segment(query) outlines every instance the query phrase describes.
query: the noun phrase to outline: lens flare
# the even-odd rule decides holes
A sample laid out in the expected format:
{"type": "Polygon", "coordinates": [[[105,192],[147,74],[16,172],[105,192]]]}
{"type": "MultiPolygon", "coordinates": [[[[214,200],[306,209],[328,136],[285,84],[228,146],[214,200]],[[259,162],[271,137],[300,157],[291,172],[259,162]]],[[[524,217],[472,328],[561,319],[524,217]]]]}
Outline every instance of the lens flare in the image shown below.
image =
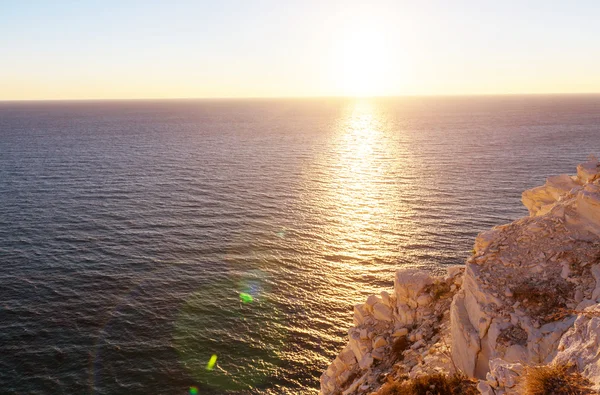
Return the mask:
{"type": "Polygon", "coordinates": [[[245,274],[242,279],[238,281],[239,298],[242,303],[250,303],[254,302],[255,298],[259,297],[263,290],[263,284],[265,275],[262,271],[258,270],[254,270],[245,274]]]}
{"type": "Polygon", "coordinates": [[[206,366],[206,370],[211,371],[213,370],[217,360],[217,355],[215,354],[213,354],[209,360],[206,366]]]}
{"type": "Polygon", "coordinates": [[[198,395],[199,393],[199,391],[197,387],[193,386],[191,388],[190,386],[189,393],[191,395],[198,395]]]}
{"type": "Polygon", "coordinates": [[[249,294],[248,293],[240,292],[239,297],[240,295],[240,301],[244,303],[249,303],[253,302],[254,298],[249,294]]]}
{"type": "Polygon", "coordinates": [[[227,273],[222,280],[198,284],[196,291],[188,295],[180,307],[172,336],[172,343],[183,365],[202,394],[205,390],[211,393],[246,393],[255,388],[259,388],[277,373],[281,360],[281,346],[287,342],[287,333],[285,323],[281,322],[283,314],[279,311],[272,295],[268,273],[257,269],[227,273]],[[261,343],[261,348],[257,347],[257,338],[261,343]]]}

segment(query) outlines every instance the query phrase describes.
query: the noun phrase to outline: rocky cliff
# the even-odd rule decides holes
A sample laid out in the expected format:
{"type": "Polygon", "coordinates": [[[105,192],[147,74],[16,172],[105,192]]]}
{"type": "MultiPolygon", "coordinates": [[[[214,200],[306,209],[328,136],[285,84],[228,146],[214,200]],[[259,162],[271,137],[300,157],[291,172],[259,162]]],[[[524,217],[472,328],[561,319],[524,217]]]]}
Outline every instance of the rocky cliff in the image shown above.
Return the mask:
{"type": "Polygon", "coordinates": [[[365,303],[354,307],[354,326],[348,330],[349,342],[321,376],[321,395],[377,394],[383,383],[395,380],[408,380],[436,372],[451,374],[458,372],[477,381],[477,391],[486,394],[518,394],[522,376],[528,367],[560,363],[575,367],[596,390],[600,389],[600,246],[600,163],[593,157],[588,162],[579,165],[575,176],[563,175],[550,177],[545,185],[523,192],[522,200],[531,216],[494,228],[476,237],[473,254],[464,265],[448,267],[446,276],[435,276],[427,272],[409,268],[397,270],[392,291],[370,296],[365,303]]]}

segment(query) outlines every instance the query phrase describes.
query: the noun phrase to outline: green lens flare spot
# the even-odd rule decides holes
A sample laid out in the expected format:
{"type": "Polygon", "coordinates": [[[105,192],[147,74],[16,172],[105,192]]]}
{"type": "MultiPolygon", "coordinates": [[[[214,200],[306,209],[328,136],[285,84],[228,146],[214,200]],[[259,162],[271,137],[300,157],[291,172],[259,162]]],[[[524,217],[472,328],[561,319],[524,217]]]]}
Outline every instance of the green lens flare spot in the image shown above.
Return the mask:
{"type": "Polygon", "coordinates": [[[213,354],[209,360],[206,366],[206,370],[210,371],[213,370],[214,367],[216,363],[217,359],[217,355],[215,354],[213,354]]]}
{"type": "Polygon", "coordinates": [[[179,308],[172,338],[173,346],[191,381],[183,388],[184,394],[193,386],[198,387],[198,394],[237,394],[248,393],[267,384],[277,373],[282,362],[281,350],[288,340],[287,324],[282,321],[284,314],[275,306],[267,273],[257,270],[232,275],[220,281],[208,281],[198,284],[196,290],[187,296],[185,301],[179,308]],[[214,353],[218,357],[214,363],[214,367],[211,371],[209,361],[214,353]],[[224,329],[229,333],[235,334],[235,338],[222,338],[224,329]],[[218,306],[206,301],[219,300],[218,306]],[[261,340],[261,346],[257,347],[256,338],[261,340]]]}
{"type": "Polygon", "coordinates": [[[250,294],[241,292],[239,296],[240,296],[240,300],[244,303],[249,303],[253,302],[253,298],[250,294]]]}
{"type": "Polygon", "coordinates": [[[191,395],[198,395],[199,393],[198,388],[194,386],[192,386],[191,388],[190,386],[189,393],[191,395]]]}

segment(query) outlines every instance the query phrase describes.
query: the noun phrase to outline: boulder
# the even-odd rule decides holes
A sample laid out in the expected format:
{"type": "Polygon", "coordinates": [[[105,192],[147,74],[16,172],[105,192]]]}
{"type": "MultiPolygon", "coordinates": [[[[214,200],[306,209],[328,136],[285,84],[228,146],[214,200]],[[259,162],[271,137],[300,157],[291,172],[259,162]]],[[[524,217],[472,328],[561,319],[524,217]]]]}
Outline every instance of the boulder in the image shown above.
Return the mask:
{"type": "Polygon", "coordinates": [[[398,305],[406,304],[410,304],[410,301],[416,302],[417,295],[427,286],[433,283],[432,277],[426,272],[418,269],[408,268],[409,269],[397,270],[394,281],[394,290],[398,305]]]}
{"type": "Polygon", "coordinates": [[[388,344],[384,337],[382,336],[377,336],[373,341],[373,348],[378,348],[386,346],[388,344]]]}
{"type": "Polygon", "coordinates": [[[392,310],[392,308],[382,303],[378,303],[373,306],[373,317],[378,320],[390,322],[393,321],[392,310]]]}
{"type": "Polygon", "coordinates": [[[406,336],[408,333],[408,329],[406,328],[400,328],[393,332],[391,336],[393,337],[397,337],[406,336]]]}

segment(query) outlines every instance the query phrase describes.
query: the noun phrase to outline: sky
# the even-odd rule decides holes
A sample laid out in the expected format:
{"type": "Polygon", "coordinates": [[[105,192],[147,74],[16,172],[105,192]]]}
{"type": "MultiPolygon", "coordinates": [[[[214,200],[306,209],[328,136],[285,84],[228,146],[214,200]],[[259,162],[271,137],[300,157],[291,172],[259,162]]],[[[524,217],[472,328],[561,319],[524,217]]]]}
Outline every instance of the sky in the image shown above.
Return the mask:
{"type": "Polygon", "coordinates": [[[431,0],[415,1],[255,0],[185,1],[90,0],[16,1],[0,0],[0,100],[271,97],[448,95],[586,93],[600,93],[600,1],[505,0],[501,1],[431,0]]]}

